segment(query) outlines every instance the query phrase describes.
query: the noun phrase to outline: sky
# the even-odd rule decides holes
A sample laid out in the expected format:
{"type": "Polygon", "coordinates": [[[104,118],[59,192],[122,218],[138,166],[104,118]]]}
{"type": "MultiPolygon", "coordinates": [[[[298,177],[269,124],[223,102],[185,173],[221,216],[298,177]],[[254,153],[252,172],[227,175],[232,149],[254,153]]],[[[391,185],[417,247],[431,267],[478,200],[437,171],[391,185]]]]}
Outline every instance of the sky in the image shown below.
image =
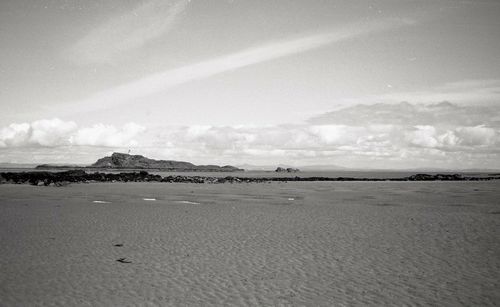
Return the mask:
{"type": "Polygon", "coordinates": [[[0,162],[19,163],[90,163],[115,151],[130,152],[154,158],[189,161],[197,164],[312,165],[337,165],[342,167],[384,169],[431,168],[465,169],[470,168],[500,169],[500,11],[500,2],[495,0],[142,0],[79,1],[75,0],[2,0],[0,4],[0,162]]]}

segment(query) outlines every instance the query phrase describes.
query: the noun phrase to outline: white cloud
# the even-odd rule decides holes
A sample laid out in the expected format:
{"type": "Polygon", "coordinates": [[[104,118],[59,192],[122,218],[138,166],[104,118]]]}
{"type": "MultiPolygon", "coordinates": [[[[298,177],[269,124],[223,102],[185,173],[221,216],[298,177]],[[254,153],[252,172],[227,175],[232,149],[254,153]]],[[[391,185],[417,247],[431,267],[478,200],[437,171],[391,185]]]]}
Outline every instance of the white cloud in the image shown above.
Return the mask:
{"type": "Polygon", "coordinates": [[[152,40],[170,31],[181,14],[186,8],[189,0],[151,0],[142,3],[133,10],[123,15],[118,16],[99,26],[91,31],[72,46],[66,52],[71,59],[80,64],[99,63],[111,61],[115,57],[126,51],[140,47],[152,40]]]}
{"type": "Polygon", "coordinates": [[[0,131],[0,148],[3,148],[13,146],[18,146],[26,140],[29,133],[30,125],[26,123],[18,124],[14,123],[4,128],[0,131]]]}
{"type": "Polygon", "coordinates": [[[362,103],[365,104],[373,104],[379,102],[398,104],[402,101],[406,101],[411,103],[426,104],[434,104],[439,101],[448,101],[453,103],[466,104],[496,104],[500,99],[500,79],[479,79],[477,80],[466,80],[448,83],[423,90],[409,91],[397,91],[374,95],[348,98],[341,101],[344,105],[350,105],[362,103]]]}
{"type": "Polygon", "coordinates": [[[59,119],[53,119],[51,120],[39,120],[31,123],[31,134],[29,139],[29,143],[44,146],[56,146],[62,144],[67,140],[67,136],[74,132],[77,128],[76,123],[72,122],[65,122],[59,119]]]}
{"type": "Polygon", "coordinates": [[[68,137],[76,128],[76,124],[73,122],[65,122],[58,119],[52,119],[50,120],[40,120],[30,123],[22,123],[20,124],[14,123],[0,130],[0,147],[23,146],[30,145],[49,146],[56,146],[64,144],[68,137]]]}
{"type": "Polygon", "coordinates": [[[372,106],[353,107],[327,114],[328,124],[310,123],[267,126],[163,126],[146,128],[133,123],[118,127],[102,124],[78,128],[76,124],[55,119],[19,124],[12,124],[0,130],[0,158],[7,152],[21,146],[51,147],[62,156],[68,147],[90,146],[101,150],[97,157],[107,154],[112,150],[133,147],[134,153],[157,158],[189,161],[195,163],[236,164],[247,163],[338,164],[354,167],[415,167],[422,166],[455,167],[500,167],[500,124],[496,118],[498,113],[495,108],[484,109],[464,108],[451,104],[429,106],[406,104],[401,106],[379,104],[372,106]],[[373,115],[364,122],[357,119],[365,113],[373,115]],[[471,121],[465,120],[469,111],[471,121]],[[58,151],[58,146],[66,146],[58,151]],[[401,117],[396,116],[400,110],[401,117]],[[411,113],[417,117],[411,118],[411,113]]]}
{"type": "MultiPolygon", "coordinates": [[[[321,125],[317,119],[305,124],[268,126],[264,127],[248,126],[221,127],[207,126],[173,127],[158,134],[158,139],[168,140],[166,147],[176,150],[170,152],[175,158],[182,159],[183,150],[189,153],[192,158],[201,160],[222,158],[243,162],[266,159],[278,162],[282,159],[318,164],[329,159],[355,161],[390,161],[395,165],[400,164],[413,167],[420,164],[441,166],[454,163],[478,163],[486,161],[482,155],[500,150],[498,113],[499,107],[463,107],[448,103],[430,105],[408,104],[401,105],[385,104],[353,107],[329,113],[321,125]],[[465,156],[470,156],[467,161],[461,161],[465,156]]],[[[161,142],[154,145],[161,147],[161,142]]]]}
{"type": "Polygon", "coordinates": [[[328,145],[336,145],[349,144],[355,142],[358,138],[360,128],[356,127],[351,127],[343,125],[316,125],[309,128],[312,134],[318,138],[321,144],[328,145]]]}
{"type": "Polygon", "coordinates": [[[500,126],[500,105],[496,104],[490,105],[460,105],[448,102],[432,103],[433,104],[399,102],[396,103],[359,104],[319,115],[308,120],[309,123],[314,124],[328,125],[328,124],[356,126],[373,125],[381,125],[381,127],[388,124],[397,125],[411,125],[409,126],[424,125],[475,126],[485,124],[493,126],[500,126]]]}
{"type": "Polygon", "coordinates": [[[91,127],[79,129],[75,134],[71,136],[69,140],[70,144],[79,145],[113,147],[118,147],[137,146],[138,142],[134,139],[141,133],[145,131],[145,127],[132,123],[128,123],[121,128],[123,129],[118,129],[111,125],[98,124],[91,127]]]}
{"type": "Polygon", "coordinates": [[[454,131],[449,131],[449,130],[439,136],[438,139],[438,140],[443,146],[447,146],[452,147],[459,145],[459,144],[461,141],[461,139],[456,135],[454,131]]]}
{"type": "Polygon", "coordinates": [[[406,140],[411,144],[417,146],[433,148],[438,146],[439,144],[436,138],[436,130],[434,126],[429,126],[423,125],[425,126],[416,126],[416,131],[407,132],[405,135],[406,140]]]}
{"type": "Polygon", "coordinates": [[[238,52],[171,70],[153,74],[131,82],[97,93],[85,100],[68,104],[67,112],[75,113],[75,103],[79,109],[96,110],[120,104],[143,97],[192,81],[206,78],[229,71],[275,59],[305,52],[338,42],[375,32],[382,31],[413,23],[412,21],[397,19],[387,19],[377,21],[354,24],[328,32],[311,35],[305,37],[274,42],[251,48],[238,52]]]}
{"type": "Polygon", "coordinates": [[[66,122],[56,118],[48,120],[47,119],[35,121],[31,123],[12,124],[0,130],[0,148],[23,147],[53,147],[74,145],[87,146],[121,147],[134,146],[139,145],[135,138],[141,133],[145,131],[145,128],[134,123],[129,123],[119,129],[111,125],[98,124],[91,127],[83,128],[78,129],[77,123],[71,122],[66,122]]]}
{"type": "Polygon", "coordinates": [[[498,142],[498,134],[495,129],[486,127],[483,125],[478,126],[462,126],[456,127],[452,130],[447,130],[441,133],[439,133],[437,128],[433,126],[415,126],[416,130],[407,132],[405,134],[406,140],[411,144],[417,146],[431,148],[441,148],[445,150],[450,150],[459,149],[464,150],[464,147],[475,148],[478,146],[496,146],[495,142],[498,142]]]}
{"type": "Polygon", "coordinates": [[[483,124],[479,126],[471,127],[463,127],[457,128],[456,133],[457,137],[460,138],[460,144],[468,146],[476,146],[493,145],[495,140],[497,136],[497,132],[492,128],[485,127],[483,124]]]}

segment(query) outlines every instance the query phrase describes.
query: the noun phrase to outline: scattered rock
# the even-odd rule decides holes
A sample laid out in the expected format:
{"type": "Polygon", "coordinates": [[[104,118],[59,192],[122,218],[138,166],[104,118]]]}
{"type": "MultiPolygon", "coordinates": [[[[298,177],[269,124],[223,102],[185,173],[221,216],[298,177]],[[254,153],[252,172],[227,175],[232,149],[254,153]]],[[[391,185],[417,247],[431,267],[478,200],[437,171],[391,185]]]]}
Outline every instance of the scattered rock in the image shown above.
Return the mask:
{"type": "MultiPolygon", "coordinates": [[[[205,183],[213,184],[224,183],[252,183],[302,181],[406,181],[475,181],[500,180],[498,176],[471,177],[458,174],[416,174],[408,177],[392,178],[364,178],[342,177],[273,177],[269,178],[263,177],[242,177],[228,176],[224,177],[206,176],[195,176],[171,175],[163,177],[159,175],[150,174],[146,171],[134,172],[110,173],[99,173],[101,172],[88,173],[83,170],[67,170],[69,171],[56,172],[34,171],[28,172],[10,172],[0,173],[0,183],[19,184],[28,184],[42,186],[54,185],[59,187],[74,183],[109,182],[155,182],[178,183],[196,183],[200,184],[205,183]]],[[[281,171],[288,172],[288,169],[278,168],[281,171]]]]}
{"type": "Polygon", "coordinates": [[[277,167],[275,171],[276,172],[284,172],[293,173],[301,171],[297,168],[289,168],[277,167]]]}
{"type": "Polygon", "coordinates": [[[66,181],[59,181],[61,182],[56,182],[53,184],[57,187],[62,187],[66,186],[70,184],[70,182],[66,181]]]}
{"type": "MultiPolygon", "coordinates": [[[[409,181],[447,181],[451,180],[456,181],[465,180],[465,179],[462,175],[458,174],[438,174],[434,175],[424,174],[417,174],[409,177],[408,178],[409,181]]],[[[473,177],[476,178],[480,178],[478,177],[473,177]]]]}

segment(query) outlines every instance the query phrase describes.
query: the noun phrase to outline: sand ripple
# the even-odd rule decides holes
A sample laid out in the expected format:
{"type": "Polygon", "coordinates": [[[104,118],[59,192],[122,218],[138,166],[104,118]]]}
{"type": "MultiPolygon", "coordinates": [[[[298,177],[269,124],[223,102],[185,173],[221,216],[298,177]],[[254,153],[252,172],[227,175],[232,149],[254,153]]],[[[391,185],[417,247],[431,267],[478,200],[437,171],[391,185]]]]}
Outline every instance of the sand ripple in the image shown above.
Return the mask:
{"type": "Polygon", "coordinates": [[[29,186],[1,185],[0,193],[0,306],[64,305],[69,306],[125,306],[146,304],[164,306],[321,306],[344,305],[404,305],[493,306],[500,301],[500,215],[491,213],[499,211],[500,190],[497,182],[421,183],[353,183],[338,182],[334,183],[282,183],[245,185],[135,184],[101,184],[75,185],[60,189],[39,189],[29,186]],[[97,207],[91,202],[103,198],[110,203],[97,207]],[[155,201],[143,201],[154,196],[155,201]]]}

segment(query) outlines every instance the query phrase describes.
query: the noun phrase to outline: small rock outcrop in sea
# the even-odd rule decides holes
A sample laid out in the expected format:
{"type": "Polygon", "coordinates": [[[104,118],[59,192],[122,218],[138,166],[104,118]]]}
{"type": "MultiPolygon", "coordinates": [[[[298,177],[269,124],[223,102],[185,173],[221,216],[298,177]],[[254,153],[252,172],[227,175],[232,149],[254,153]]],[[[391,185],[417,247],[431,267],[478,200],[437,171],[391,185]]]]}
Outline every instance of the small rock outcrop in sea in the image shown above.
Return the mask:
{"type": "MultiPolygon", "coordinates": [[[[110,156],[105,157],[98,160],[93,164],[82,168],[101,169],[156,169],[166,171],[191,171],[214,172],[228,172],[245,171],[242,169],[228,165],[224,166],[212,165],[195,165],[189,162],[168,160],[156,160],[147,158],[141,155],[133,155],[122,153],[115,153],[110,156]]],[[[70,168],[67,166],[56,166],[44,164],[36,167],[38,169],[70,168]]]]}
{"type": "Polygon", "coordinates": [[[278,168],[274,171],[277,172],[284,172],[293,173],[301,171],[297,168],[290,168],[276,167],[278,168]]]}

